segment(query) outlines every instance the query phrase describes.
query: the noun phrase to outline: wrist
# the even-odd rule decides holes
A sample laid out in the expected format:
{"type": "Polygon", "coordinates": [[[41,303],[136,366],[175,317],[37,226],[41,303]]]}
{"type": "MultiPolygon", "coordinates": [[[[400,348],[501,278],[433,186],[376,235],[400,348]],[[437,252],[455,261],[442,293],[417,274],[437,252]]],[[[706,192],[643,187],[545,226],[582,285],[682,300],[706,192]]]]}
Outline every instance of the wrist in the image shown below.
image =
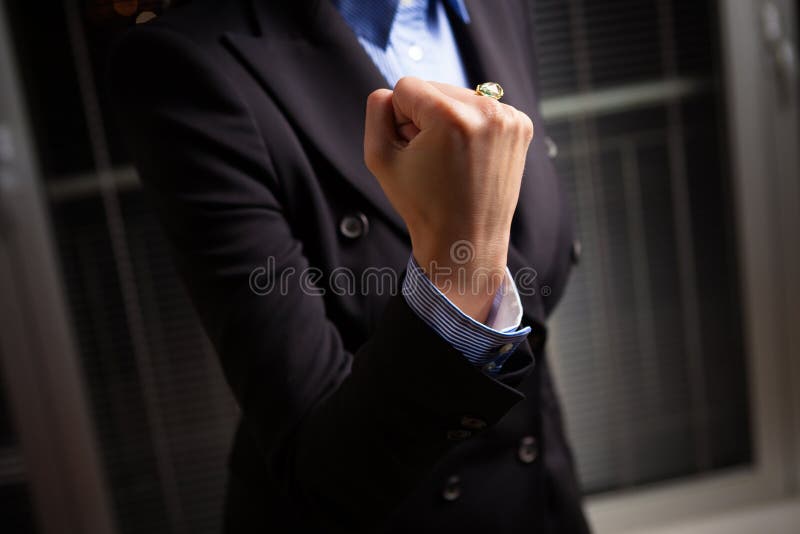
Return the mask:
{"type": "Polygon", "coordinates": [[[503,238],[487,241],[459,239],[439,244],[425,242],[421,243],[412,241],[412,252],[414,259],[433,284],[454,304],[463,312],[479,322],[485,322],[491,309],[494,298],[504,281],[507,261],[508,238],[506,234],[503,238]]]}

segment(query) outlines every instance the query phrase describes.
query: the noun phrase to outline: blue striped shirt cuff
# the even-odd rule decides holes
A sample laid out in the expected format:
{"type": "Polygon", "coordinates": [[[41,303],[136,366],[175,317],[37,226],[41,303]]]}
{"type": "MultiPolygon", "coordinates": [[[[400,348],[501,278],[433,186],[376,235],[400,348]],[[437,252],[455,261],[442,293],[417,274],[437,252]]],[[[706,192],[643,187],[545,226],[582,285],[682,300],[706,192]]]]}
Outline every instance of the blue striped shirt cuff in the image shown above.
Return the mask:
{"type": "Polygon", "coordinates": [[[490,374],[497,374],[505,362],[531,331],[530,327],[519,328],[522,310],[515,284],[507,268],[505,282],[496,295],[487,324],[480,323],[464,313],[441,292],[428,277],[412,256],[409,260],[402,290],[405,299],[414,312],[436,332],[456,349],[464,354],[469,362],[490,374]],[[509,308],[514,316],[511,320],[514,324],[497,329],[493,328],[498,314],[505,315],[508,323],[509,308]]]}

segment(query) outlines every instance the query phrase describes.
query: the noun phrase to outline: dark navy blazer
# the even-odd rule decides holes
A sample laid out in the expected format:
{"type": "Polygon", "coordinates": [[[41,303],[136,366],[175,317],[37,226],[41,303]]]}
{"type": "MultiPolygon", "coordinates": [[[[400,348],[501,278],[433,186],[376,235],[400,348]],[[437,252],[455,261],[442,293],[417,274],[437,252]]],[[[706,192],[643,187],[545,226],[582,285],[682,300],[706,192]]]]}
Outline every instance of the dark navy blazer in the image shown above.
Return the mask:
{"type": "Polygon", "coordinates": [[[329,0],[195,0],[127,33],[114,49],[109,76],[120,124],[145,187],[174,246],[176,261],[243,413],[231,457],[225,532],[548,532],[569,534],[587,532],[573,465],[545,355],[546,318],[564,290],[571,262],[572,231],[564,194],[547,153],[537,102],[529,8],[523,0],[467,1],[470,23],[450,18],[472,84],[498,80],[507,92],[504,101],[528,113],[536,125],[513,225],[508,262],[511,272],[537,272],[521,296],[530,333],[495,379],[482,373],[416,316],[401,295],[373,292],[313,295],[294,282],[267,294],[252,289],[251,273],[274,262],[274,276],[317,268],[322,291],[333,268],[347,267],[357,274],[368,268],[387,267],[402,273],[411,250],[406,228],[363,163],[362,145],[366,96],[386,83],[329,0]]]}

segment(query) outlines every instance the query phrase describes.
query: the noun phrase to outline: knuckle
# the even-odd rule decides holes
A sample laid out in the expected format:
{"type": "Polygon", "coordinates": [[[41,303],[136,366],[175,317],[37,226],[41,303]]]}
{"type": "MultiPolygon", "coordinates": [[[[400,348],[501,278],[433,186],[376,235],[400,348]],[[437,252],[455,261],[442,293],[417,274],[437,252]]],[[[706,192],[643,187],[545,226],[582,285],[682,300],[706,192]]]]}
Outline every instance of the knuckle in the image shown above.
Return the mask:
{"type": "Polygon", "coordinates": [[[518,116],[517,120],[526,139],[529,141],[534,137],[535,132],[535,128],[532,119],[526,114],[522,112],[517,112],[518,116]]]}
{"type": "Polygon", "coordinates": [[[390,96],[392,92],[389,89],[381,88],[373,91],[368,95],[367,99],[368,107],[379,103],[389,96],[390,96]]]}
{"type": "Polygon", "coordinates": [[[446,100],[443,100],[432,103],[432,107],[438,118],[460,133],[469,133],[474,126],[469,116],[456,106],[446,100]]]}
{"type": "Polygon", "coordinates": [[[396,83],[393,90],[402,94],[410,90],[410,86],[413,85],[413,81],[411,77],[407,76],[402,76],[396,83]]]}
{"type": "Polygon", "coordinates": [[[473,116],[466,114],[453,114],[451,125],[461,139],[469,139],[476,136],[483,129],[483,122],[480,120],[476,120],[473,116]]]}
{"type": "Polygon", "coordinates": [[[428,108],[430,113],[434,114],[441,119],[449,122],[457,120],[457,115],[452,106],[448,104],[448,102],[443,99],[438,100],[432,100],[428,102],[428,108]]]}
{"type": "Polygon", "coordinates": [[[485,97],[486,102],[481,102],[480,109],[483,122],[483,128],[489,130],[496,132],[514,132],[519,121],[516,109],[511,106],[502,103],[485,97]]]}
{"type": "Polygon", "coordinates": [[[492,125],[503,124],[506,120],[506,113],[502,106],[502,104],[495,100],[487,97],[481,97],[479,108],[488,125],[492,125]]]}
{"type": "Polygon", "coordinates": [[[519,123],[516,109],[510,106],[501,103],[502,115],[500,120],[503,126],[510,130],[511,130],[519,123]]]}

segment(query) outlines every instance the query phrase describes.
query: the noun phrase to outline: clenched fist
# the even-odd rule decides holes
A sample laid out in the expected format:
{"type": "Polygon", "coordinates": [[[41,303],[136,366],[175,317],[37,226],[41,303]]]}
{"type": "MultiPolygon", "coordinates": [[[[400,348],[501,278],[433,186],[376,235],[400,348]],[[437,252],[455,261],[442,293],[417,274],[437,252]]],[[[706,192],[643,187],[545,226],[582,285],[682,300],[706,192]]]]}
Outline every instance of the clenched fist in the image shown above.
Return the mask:
{"type": "Polygon", "coordinates": [[[504,276],[512,217],[517,204],[527,150],[533,135],[533,125],[528,116],[512,107],[464,88],[406,77],[396,84],[394,91],[379,89],[368,96],[364,148],[366,165],[376,177],[388,198],[406,223],[411,239],[414,258],[449,299],[463,311],[478,321],[484,321],[489,313],[494,295],[504,276]],[[452,257],[452,245],[465,241],[471,245],[468,261],[452,257]]]}

